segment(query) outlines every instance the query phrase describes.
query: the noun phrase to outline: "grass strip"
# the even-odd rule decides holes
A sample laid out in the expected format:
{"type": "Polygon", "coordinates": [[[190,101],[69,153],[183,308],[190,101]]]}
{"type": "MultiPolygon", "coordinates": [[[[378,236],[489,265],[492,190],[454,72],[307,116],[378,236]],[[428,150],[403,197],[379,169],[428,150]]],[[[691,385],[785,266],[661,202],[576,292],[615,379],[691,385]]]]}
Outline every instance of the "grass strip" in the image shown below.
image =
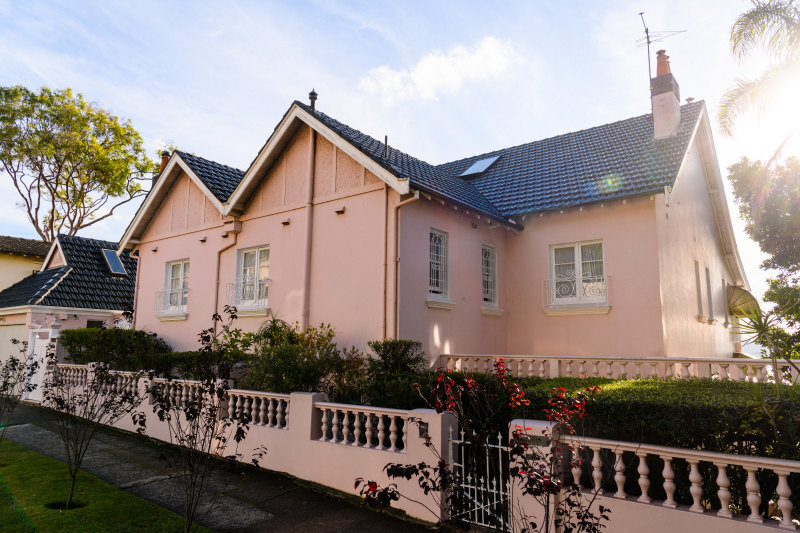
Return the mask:
{"type": "MultiPolygon", "coordinates": [[[[69,487],[69,476],[65,465],[5,439],[0,445],[0,531],[13,533],[86,532],[171,532],[183,530],[183,518],[175,513],[119,489],[85,472],[79,472],[74,500],[82,507],[69,510],[49,509],[46,505],[65,501],[69,487]]],[[[212,531],[201,527],[198,531],[207,532],[212,531]]]]}

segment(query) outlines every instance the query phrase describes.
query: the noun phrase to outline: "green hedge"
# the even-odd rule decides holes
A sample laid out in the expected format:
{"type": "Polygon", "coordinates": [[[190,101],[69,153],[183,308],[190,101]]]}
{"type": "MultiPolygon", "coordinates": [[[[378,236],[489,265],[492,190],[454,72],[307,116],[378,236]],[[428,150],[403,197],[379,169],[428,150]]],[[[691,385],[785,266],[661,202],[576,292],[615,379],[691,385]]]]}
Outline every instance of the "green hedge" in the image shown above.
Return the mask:
{"type": "Polygon", "coordinates": [[[171,347],[154,333],[131,329],[77,328],[62,331],[59,342],[66,351],[68,360],[77,364],[86,364],[92,362],[106,363],[112,368],[125,371],[154,370],[159,373],[167,372],[171,367],[171,347]]]}

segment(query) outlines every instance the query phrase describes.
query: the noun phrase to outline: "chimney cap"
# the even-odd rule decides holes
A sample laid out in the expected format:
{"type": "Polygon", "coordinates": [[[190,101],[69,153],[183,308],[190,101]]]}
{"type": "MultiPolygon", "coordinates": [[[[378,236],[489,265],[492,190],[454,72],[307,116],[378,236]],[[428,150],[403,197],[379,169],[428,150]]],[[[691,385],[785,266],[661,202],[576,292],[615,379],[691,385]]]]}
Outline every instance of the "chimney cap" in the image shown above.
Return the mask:
{"type": "Polygon", "coordinates": [[[170,157],[170,155],[171,155],[169,151],[165,149],[164,151],[163,149],[160,155],[163,157],[170,157]]]}

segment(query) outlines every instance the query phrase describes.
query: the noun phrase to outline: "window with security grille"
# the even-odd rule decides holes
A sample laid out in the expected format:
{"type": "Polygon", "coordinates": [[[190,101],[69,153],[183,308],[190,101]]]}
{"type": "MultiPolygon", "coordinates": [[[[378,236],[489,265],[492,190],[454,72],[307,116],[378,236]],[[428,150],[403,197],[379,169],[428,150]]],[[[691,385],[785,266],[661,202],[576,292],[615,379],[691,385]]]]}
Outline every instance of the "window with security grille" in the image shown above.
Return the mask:
{"type": "Polygon", "coordinates": [[[187,305],[189,276],[189,260],[182,260],[167,263],[167,281],[165,289],[165,303],[167,308],[174,310],[185,310],[187,305]]]}
{"type": "Polygon", "coordinates": [[[551,249],[551,267],[552,279],[550,283],[551,293],[551,303],[556,304],[581,303],[586,302],[590,303],[607,301],[603,248],[602,242],[585,242],[567,245],[555,246],[551,249]]]}
{"type": "Polygon", "coordinates": [[[429,294],[446,297],[448,289],[447,275],[448,269],[448,243],[447,234],[438,230],[430,229],[429,252],[429,294]]]}
{"type": "Polygon", "coordinates": [[[490,246],[482,245],[482,280],[483,302],[493,304],[497,304],[497,290],[496,267],[496,250],[490,246]]]}
{"type": "Polygon", "coordinates": [[[270,252],[268,245],[239,251],[239,273],[236,293],[237,297],[235,304],[242,307],[261,305],[266,305],[270,278],[269,265],[269,256],[270,252]]]}

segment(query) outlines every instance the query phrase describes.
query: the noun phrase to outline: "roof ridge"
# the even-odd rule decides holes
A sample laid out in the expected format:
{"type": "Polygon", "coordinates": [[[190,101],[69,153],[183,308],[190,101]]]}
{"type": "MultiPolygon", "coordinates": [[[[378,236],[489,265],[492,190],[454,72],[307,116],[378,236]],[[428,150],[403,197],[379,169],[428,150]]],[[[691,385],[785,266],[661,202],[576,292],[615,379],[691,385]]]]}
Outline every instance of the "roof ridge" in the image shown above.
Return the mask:
{"type": "Polygon", "coordinates": [[[240,169],[226,164],[187,152],[180,150],[175,149],[174,152],[179,154],[183,158],[187,156],[191,158],[201,159],[206,162],[232,170],[244,174],[246,171],[240,169]]]}
{"type": "Polygon", "coordinates": [[[81,241],[92,241],[98,243],[107,244],[112,245],[115,249],[119,244],[118,242],[110,241],[104,239],[100,239],[75,235],[62,234],[58,234],[57,239],[65,238],[69,240],[73,239],[81,241]]]}

